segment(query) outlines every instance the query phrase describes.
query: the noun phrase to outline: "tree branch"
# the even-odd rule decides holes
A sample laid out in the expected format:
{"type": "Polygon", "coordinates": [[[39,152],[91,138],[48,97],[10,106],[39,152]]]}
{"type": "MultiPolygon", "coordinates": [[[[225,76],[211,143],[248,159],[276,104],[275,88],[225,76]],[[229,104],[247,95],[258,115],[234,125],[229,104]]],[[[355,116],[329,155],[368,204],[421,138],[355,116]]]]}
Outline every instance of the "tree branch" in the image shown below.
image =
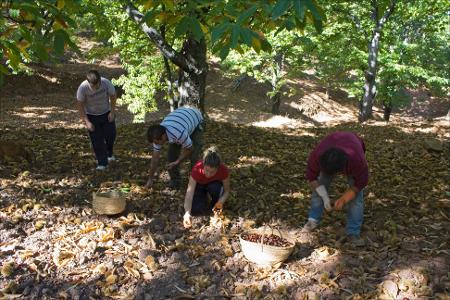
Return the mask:
{"type": "Polygon", "coordinates": [[[355,15],[346,10],[342,9],[338,7],[336,7],[333,9],[337,12],[339,12],[347,15],[354,24],[358,30],[366,35],[367,35],[367,33],[365,29],[363,27],[359,18],[355,15]]]}
{"type": "Polygon", "coordinates": [[[372,13],[371,17],[376,24],[378,21],[378,7],[377,2],[376,0],[372,0],[371,3],[372,9],[372,13]]]}
{"type": "Polygon", "coordinates": [[[33,20],[18,20],[12,17],[8,14],[7,15],[3,15],[3,17],[7,19],[16,24],[30,24],[34,26],[35,25],[35,21],[33,20]]]}
{"type": "Polygon", "coordinates": [[[178,52],[169,45],[161,35],[155,28],[149,26],[144,22],[142,22],[143,14],[135,7],[130,2],[126,7],[126,11],[131,18],[137,23],[161,52],[163,56],[179,67],[186,72],[190,72],[201,73],[201,71],[194,65],[187,60],[182,54],[178,52]]]}
{"type": "Polygon", "coordinates": [[[393,12],[395,8],[395,6],[397,2],[397,0],[392,0],[389,6],[389,7],[382,17],[379,21],[377,27],[377,29],[381,29],[384,25],[389,17],[390,17],[393,12]]]}

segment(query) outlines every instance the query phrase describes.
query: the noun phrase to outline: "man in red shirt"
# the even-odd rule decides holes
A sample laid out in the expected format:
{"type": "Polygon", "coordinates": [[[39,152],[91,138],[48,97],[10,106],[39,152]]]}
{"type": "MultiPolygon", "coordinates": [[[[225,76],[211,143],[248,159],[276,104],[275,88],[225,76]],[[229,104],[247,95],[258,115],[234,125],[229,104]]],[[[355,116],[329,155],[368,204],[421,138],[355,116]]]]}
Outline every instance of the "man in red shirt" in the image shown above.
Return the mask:
{"type": "Polygon", "coordinates": [[[222,163],[215,147],[211,147],[205,151],[203,160],[196,163],[192,169],[190,176],[184,204],[185,210],[185,214],[183,218],[183,224],[186,229],[192,225],[192,215],[200,215],[210,213],[215,209],[218,210],[222,210],[224,203],[228,197],[230,192],[230,182],[229,169],[222,163]],[[208,193],[212,201],[208,204],[208,193]]]}
{"type": "Polygon", "coordinates": [[[303,232],[309,232],[315,229],[318,225],[322,216],[324,208],[329,212],[333,209],[327,192],[334,176],[340,173],[348,177],[349,188],[345,191],[343,195],[334,202],[334,209],[339,211],[344,209],[347,213],[347,219],[346,232],[349,239],[355,241],[359,240],[360,231],[363,220],[364,203],[363,202],[363,189],[368,183],[368,167],[365,155],[365,145],[361,138],[352,132],[335,132],[322,139],[311,153],[308,160],[306,176],[313,191],[312,195],[308,221],[303,228],[303,232]]]}

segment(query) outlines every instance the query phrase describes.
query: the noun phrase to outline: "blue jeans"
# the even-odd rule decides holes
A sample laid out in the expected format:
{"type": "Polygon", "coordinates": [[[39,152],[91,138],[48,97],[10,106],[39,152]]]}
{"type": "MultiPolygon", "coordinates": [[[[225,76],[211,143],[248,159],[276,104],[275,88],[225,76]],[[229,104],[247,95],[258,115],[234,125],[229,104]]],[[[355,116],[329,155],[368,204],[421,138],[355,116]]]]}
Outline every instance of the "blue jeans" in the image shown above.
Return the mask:
{"type": "Polygon", "coordinates": [[[89,131],[89,135],[91,142],[98,164],[102,166],[107,166],[108,162],[107,158],[113,156],[113,148],[116,137],[116,128],[115,121],[109,123],[108,116],[109,112],[101,115],[87,115],[87,117],[92,124],[93,124],[95,128],[93,132],[89,131]]]}
{"type": "Polygon", "coordinates": [[[193,215],[201,215],[210,214],[214,206],[223,194],[223,185],[222,181],[213,181],[206,184],[201,184],[197,183],[196,186],[193,198],[191,213],[193,215]],[[211,197],[211,201],[209,204],[207,197],[208,193],[211,197]]]}
{"type": "MultiPolygon", "coordinates": [[[[363,221],[364,206],[363,195],[363,190],[361,190],[356,196],[353,200],[345,204],[343,209],[346,211],[347,215],[346,233],[349,235],[359,235],[363,221]]],[[[311,207],[309,213],[309,218],[314,220],[320,222],[324,210],[324,206],[322,198],[318,195],[316,191],[313,191],[311,201],[311,207]]],[[[333,177],[328,176],[322,173],[320,173],[318,180],[320,185],[324,185],[328,191],[332,181],[333,177]]],[[[354,186],[354,178],[348,176],[348,183],[350,186],[354,186]]]]}

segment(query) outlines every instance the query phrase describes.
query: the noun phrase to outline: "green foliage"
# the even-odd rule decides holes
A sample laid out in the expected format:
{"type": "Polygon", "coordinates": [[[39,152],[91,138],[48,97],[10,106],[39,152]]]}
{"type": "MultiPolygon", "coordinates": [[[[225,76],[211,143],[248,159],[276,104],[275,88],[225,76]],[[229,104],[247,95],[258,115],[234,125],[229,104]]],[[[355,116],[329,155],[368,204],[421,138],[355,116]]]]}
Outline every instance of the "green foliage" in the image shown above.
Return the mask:
{"type": "Polygon", "coordinates": [[[126,92],[119,100],[121,104],[128,104],[128,110],[134,114],[134,122],[144,122],[146,113],[157,109],[156,105],[155,96],[158,90],[162,90],[163,86],[161,82],[161,77],[159,73],[153,71],[155,67],[162,68],[162,59],[157,56],[149,56],[144,63],[136,65],[134,64],[125,64],[123,65],[127,73],[114,80],[113,83],[122,87],[126,92]],[[152,65],[152,69],[148,67],[152,65]]]}
{"type": "MultiPolygon", "coordinates": [[[[411,2],[399,0],[393,14],[382,29],[382,36],[379,52],[377,80],[378,89],[377,100],[381,103],[397,106],[403,106],[409,102],[409,98],[405,92],[408,88],[427,87],[437,95],[445,95],[449,90],[449,51],[445,23],[447,18],[445,1],[425,2],[411,2]]],[[[305,35],[311,39],[314,46],[310,48],[307,57],[309,66],[315,70],[316,74],[323,84],[333,88],[340,88],[346,90],[349,96],[359,100],[362,95],[364,80],[364,72],[367,68],[368,46],[375,24],[371,17],[370,12],[372,8],[368,2],[341,1],[343,2],[327,4],[323,6],[329,17],[323,31],[320,35],[311,30],[306,30],[305,35]]],[[[390,1],[375,1],[378,5],[378,18],[382,17],[390,1]]]]}
{"type": "Polygon", "coordinates": [[[142,9],[146,10],[144,20],[149,25],[157,28],[161,25],[167,26],[169,32],[172,32],[174,38],[182,40],[188,37],[192,37],[198,41],[204,38],[210,42],[210,47],[213,53],[219,55],[223,60],[232,49],[241,51],[243,45],[254,49],[258,54],[261,50],[270,51],[271,46],[264,34],[275,29],[284,29],[303,28],[307,22],[311,22],[320,28],[325,17],[320,8],[314,0],[295,1],[291,0],[265,1],[207,1],[203,0],[189,1],[182,5],[176,5],[174,1],[163,0],[165,1],[142,1],[142,9]],[[298,2],[302,3],[299,7],[298,2]]]}
{"type": "Polygon", "coordinates": [[[407,3],[400,3],[399,10],[386,28],[387,38],[387,43],[383,48],[380,59],[380,71],[379,100],[384,103],[389,103],[395,106],[401,106],[405,104],[405,98],[401,96],[402,92],[408,88],[426,87],[438,96],[444,96],[449,92],[450,74],[449,51],[445,23],[446,23],[447,13],[445,1],[435,1],[434,3],[414,5],[407,3]]]}
{"type": "Polygon", "coordinates": [[[244,49],[240,52],[236,51],[232,51],[228,57],[221,63],[227,72],[235,74],[245,74],[254,78],[261,83],[270,83],[271,89],[266,96],[272,97],[278,93],[284,95],[291,94],[295,91],[282,91],[286,84],[286,79],[299,71],[304,67],[302,58],[306,53],[305,49],[311,46],[311,40],[305,37],[301,36],[296,32],[284,30],[280,32],[273,31],[267,35],[268,41],[271,45],[271,51],[257,53],[256,51],[249,49],[244,49]]]}
{"type": "MultiPolygon", "coordinates": [[[[254,50],[250,57],[254,56],[262,51],[273,51],[272,47],[265,35],[269,34],[273,35],[276,29],[284,29],[303,28],[308,22],[313,23],[317,26],[321,25],[324,15],[314,0],[304,0],[302,7],[296,7],[298,1],[207,1],[203,0],[187,1],[181,4],[171,0],[157,1],[131,1],[144,15],[142,22],[160,32],[161,28],[165,29],[164,41],[176,51],[180,53],[184,42],[190,39],[198,41],[205,39],[209,50],[223,59],[234,49],[241,52],[254,50]]],[[[131,21],[124,9],[125,1],[115,1],[99,0],[93,1],[83,0],[83,9],[84,13],[82,21],[83,27],[96,29],[99,39],[111,42],[114,48],[118,49],[124,67],[128,73],[115,82],[124,86],[125,94],[121,100],[128,104],[131,110],[139,114],[138,119],[142,119],[144,112],[156,108],[154,96],[157,90],[163,89],[162,78],[165,73],[163,62],[155,46],[135,23],[131,21]]],[[[172,64],[170,68],[178,70],[178,66],[172,64]]],[[[164,78],[167,80],[173,80],[173,78],[164,78]]]]}
{"type": "Polygon", "coordinates": [[[0,74],[7,74],[11,71],[17,71],[22,62],[29,62],[43,60],[48,60],[52,55],[59,56],[63,53],[67,45],[77,50],[76,46],[72,41],[70,37],[69,30],[77,25],[71,16],[76,12],[79,7],[80,1],[48,0],[14,0],[1,3],[0,26],[0,54],[3,60],[0,66],[0,74]]]}
{"type": "MultiPolygon", "coordinates": [[[[83,21],[86,28],[98,28],[102,25],[110,30],[107,35],[103,30],[100,29],[98,38],[101,39],[108,37],[108,41],[111,46],[111,52],[118,51],[122,61],[122,65],[127,73],[112,81],[115,84],[121,86],[125,92],[123,96],[119,99],[119,103],[128,105],[128,110],[135,115],[135,122],[143,122],[145,117],[146,112],[157,110],[155,97],[156,91],[164,89],[162,78],[164,71],[163,60],[161,56],[156,52],[156,48],[150,43],[144,33],[131,21],[120,3],[113,3],[106,1],[85,1],[83,4],[85,11],[98,12],[102,11],[102,15],[94,14],[90,14],[88,19],[83,21]]],[[[108,47],[102,47],[89,54],[93,57],[91,58],[99,57],[108,52],[108,47]]]]}

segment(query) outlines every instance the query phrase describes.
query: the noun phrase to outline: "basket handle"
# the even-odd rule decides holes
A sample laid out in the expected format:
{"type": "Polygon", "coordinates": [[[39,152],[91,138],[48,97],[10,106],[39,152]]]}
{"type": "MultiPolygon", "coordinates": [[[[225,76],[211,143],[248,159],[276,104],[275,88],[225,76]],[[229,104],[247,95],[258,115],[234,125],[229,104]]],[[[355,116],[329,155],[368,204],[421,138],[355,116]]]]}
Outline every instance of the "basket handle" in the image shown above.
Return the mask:
{"type": "MultiPolygon", "coordinates": [[[[271,229],[271,233],[273,236],[274,229],[271,225],[267,224],[265,224],[263,230],[263,232],[261,236],[261,242],[260,240],[261,247],[261,251],[263,251],[264,243],[263,243],[265,235],[266,228],[267,226],[271,229]]],[[[278,227],[275,227],[275,228],[278,232],[281,238],[283,238],[283,236],[281,232],[278,227]]]]}
{"type": "Polygon", "coordinates": [[[261,251],[263,251],[264,245],[263,240],[264,242],[265,233],[267,225],[268,224],[265,224],[263,230],[263,232],[261,236],[261,242],[260,240],[261,247],[261,251]]]}

